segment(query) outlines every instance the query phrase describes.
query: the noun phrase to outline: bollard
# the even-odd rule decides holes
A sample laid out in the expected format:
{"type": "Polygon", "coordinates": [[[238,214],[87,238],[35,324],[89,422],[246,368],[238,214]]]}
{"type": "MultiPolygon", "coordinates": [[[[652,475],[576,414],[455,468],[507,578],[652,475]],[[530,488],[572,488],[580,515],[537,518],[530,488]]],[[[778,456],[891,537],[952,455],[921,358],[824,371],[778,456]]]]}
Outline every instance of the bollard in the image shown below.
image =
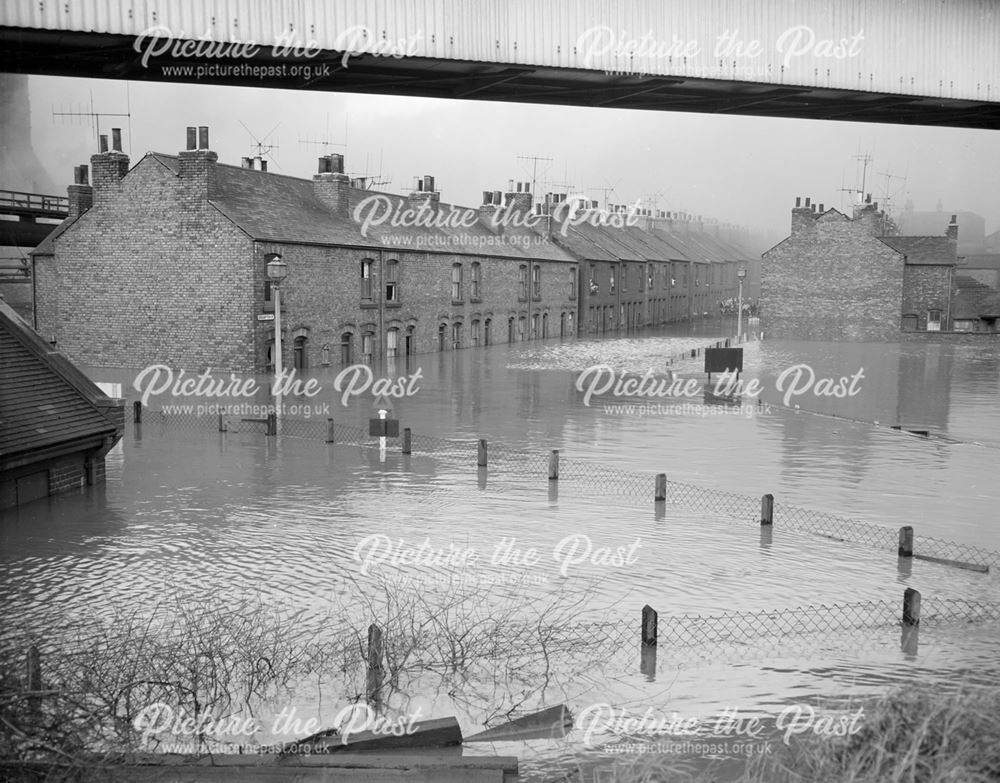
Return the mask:
{"type": "Polygon", "coordinates": [[[905,626],[919,626],[920,614],[921,594],[916,590],[911,588],[907,588],[904,592],[904,597],[902,617],[902,624],[905,626]]]}
{"type": "Polygon", "coordinates": [[[773,494],[766,494],[762,496],[761,507],[761,514],[760,525],[773,525],[773,494]]]}
{"type": "Polygon", "coordinates": [[[730,338],[727,338],[725,341],[725,347],[727,348],[731,346],[730,338]]]}
{"type": "Polygon", "coordinates": [[[913,528],[910,526],[904,526],[899,529],[898,552],[899,557],[909,558],[913,556],[913,528]]]}
{"type": "Polygon", "coordinates": [[[335,424],[333,418],[327,418],[327,432],[325,442],[329,444],[335,443],[335,424]]]}
{"type": "Polygon", "coordinates": [[[402,454],[409,455],[412,453],[412,435],[411,428],[404,428],[403,432],[402,447],[402,454]]]}
{"type": "Polygon", "coordinates": [[[226,432],[227,430],[225,419],[223,413],[220,412],[218,415],[218,428],[219,432],[226,432]]]}
{"type": "Polygon", "coordinates": [[[551,453],[549,463],[549,481],[558,480],[559,464],[559,451],[555,448],[551,453]]]}
{"type": "Polygon", "coordinates": [[[487,467],[488,461],[488,445],[486,439],[480,439],[478,442],[477,463],[478,467],[487,467]]]}
{"type": "Polygon", "coordinates": [[[381,704],[381,696],[383,673],[382,659],[383,655],[383,638],[381,629],[376,624],[371,624],[368,629],[367,670],[366,692],[368,704],[372,706],[377,710],[381,704]]]}
{"type": "Polygon", "coordinates": [[[643,647],[651,647],[657,645],[658,630],[658,613],[648,604],[642,607],[641,624],[641,643],[643,647]]]}
{"type": "Polygon", "coordinates": [[[666,501],[666,474],[661,473],[656,475],[654,501],[666,501]]]}
{"type": "Polygon", "coordinates": [[[276,413],[269,413],[267,417],[267,426],[266,435],[271,436],[277,435],[277,418],[276,413]]]}
{"type": "Polygon", "coordinates": [[[133,419],[134,423],[141,423],[142,417],[142,402],[137,400],[133,404],[133,419]]]}

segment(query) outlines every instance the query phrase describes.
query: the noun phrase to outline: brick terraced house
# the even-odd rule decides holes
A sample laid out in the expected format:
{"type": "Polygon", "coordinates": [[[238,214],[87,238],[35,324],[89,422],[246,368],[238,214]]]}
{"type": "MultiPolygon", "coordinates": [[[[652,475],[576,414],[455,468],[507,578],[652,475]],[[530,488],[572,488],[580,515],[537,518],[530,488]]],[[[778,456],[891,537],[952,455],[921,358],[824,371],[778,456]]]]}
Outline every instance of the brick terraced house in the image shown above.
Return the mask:
{"type": "Polygon", "coordinates": [[[855,206],[851,217],[797,197],[792,213],[790,236],[762,255],[761,300],[765,332],[771,336],[804,339],[865,341],[897,339],[901,331],[947,331],[952,329],[953,276],[957,261],[958,226],[953,219],[943,237],[885,236],[886,215],[870,202],[855,206]]]}
{"type": "Polygon", "coordinates": [[[77,167],[74,185],[69,186],[70,216],[32,253],[36,328],[77,361],[90,365],[133,368],[156,364],[187,368],[269,372],[274,362],[274,299],[266,271],[267,261],[279,254],[289,271],[280,288],[283,363],[302,369],[501,343],[599,333],[691,317],[690,300],[709,310],[732,292],[739,252],[719,238],[699,237],[697,243],[713,249],[693,260],[669,236],[694,233],[648,215],[645,226],[563,225],[534,207],[526,182],[505,192],[487,191],[477,210],[442,203],[432,176],[423,176],[410,196],[379,193],[357,186],[344,172],[342,155],[320,157],[318,173],[309,180],[261,170],[247,157],[240,166],[222,164],[208,146],[208,129],[188,129],[188,148],[176,155],[148,153],[131,169],[116,132],[111,148],[91,157],[92,187],[86,165],[77,167]],[[418,209],[425,218],[415,226],[397,218],[418,209]],[[604,264],[602,283],[593,294],[594,264],[604,264]],[[599,301],[603,317],[579,322],[599,301]]]}

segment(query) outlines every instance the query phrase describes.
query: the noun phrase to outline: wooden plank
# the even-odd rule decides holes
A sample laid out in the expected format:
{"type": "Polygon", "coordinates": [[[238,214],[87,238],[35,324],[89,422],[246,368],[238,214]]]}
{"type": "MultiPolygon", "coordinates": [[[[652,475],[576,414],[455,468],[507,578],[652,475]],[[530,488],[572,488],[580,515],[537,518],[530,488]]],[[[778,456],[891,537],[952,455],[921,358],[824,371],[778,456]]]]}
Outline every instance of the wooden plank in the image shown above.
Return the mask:
{"type": "Polygon", "coordinates": [[[466,738],[465,742],[485,742],[565,737],[572,725],[573,721],[569,708],[564,705],[559,705],[538,712],[523,716],[466,738]]]}
{"type": "Polygon", "coordinates": [[[989,566],[970,563],[962,561],[959,561],[913,553],[912,558],[930,562],[983,573],[989,573],[989,566]]]}
{"type": "Polygon", "coordinates": [[[346,742],[339,735],[329,736],[315,736],[307,741],[317,749],[313,752],[325,753],[340,752],[348,750],[374,750],[432,748],[461,745],[463,739],[461,729],[456,718],[450,716],[445,718],[433,719],[413,723],[408,729],[408,733],[398,736],[370,731],[357,732],[349,735],[346,742]]]}

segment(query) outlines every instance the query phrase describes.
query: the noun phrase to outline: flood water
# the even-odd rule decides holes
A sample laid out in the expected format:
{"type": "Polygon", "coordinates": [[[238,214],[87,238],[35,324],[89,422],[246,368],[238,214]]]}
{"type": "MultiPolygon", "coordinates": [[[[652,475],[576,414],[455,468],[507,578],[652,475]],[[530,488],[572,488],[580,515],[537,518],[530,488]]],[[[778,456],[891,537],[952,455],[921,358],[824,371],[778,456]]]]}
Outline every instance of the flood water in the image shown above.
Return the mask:
{"type": "MultiPolygon", "coordinates": [[[[617,373],[665,375],[665,358],[729,334],[730,325],[704,324],[597,341],[548,341],[412,357],[375,373],[422,373],[417,394],[393,401],[394,415],[417,435],[505,446],[544,458],[554,448],[566,462],[586,463],[595,483],[549,482],[545,473],[497,466],[484,473],[460,457],[421,453],[403,456],[394,440],[382,458],[376,448],[324,443],[322,437],[268,437],[249,423],[220,435],[214,416],[193,427],[149,412],[109,456],[107,486],[40,501],[3,515],[0,586],[7,633],[57,637],[61,628],[175,601],[222,607],[249,596],[294,615],[299,628],[334,645],[344,633],[328,623],[333,610],[367,624],[389,582],[433,608],[463,596],[481,612],[522,612],[528,624],[541,602],[556,605],[560,623],[605,622],[591,638],[600,662],[568,654],[544,682],[526,667],[529,684],[493,682],[491,689],[442,687],[440,680],[412,675],[405,701],[436,717],[454,713],[468,736],[501,713],[567,703],[575,713],[595,703],[705,717],[727,707],[762,716],[801,700],[871,693],[908,678],[998,678],[997,624],[925,624],[916,649],[901,650],[899,625],[863,630],[867,609],[858,611],[860,628],[761,639],[736,627],[730,642],[661,650],[655,674],[639,672],[639,609],[649,603],[661,616],[781,610],[820,604],[899,603],[906,586],[929,598],[1000,603],[998,577],[916,560],[904,567],[892,552],[781,529],[763,532],[756,520],[727,520],[687,502],[657,510],[651,501],[599,491],[601,473],[609,469],[666,474],[672,481],[752,496],[772,493],[781,502],[893,528],[906,524],[922,534],[1000,552],[1000,343],[831,344],[765,340],[746,344],[742,380],[758,379],[761,399],[744,395],[742,408],[707,406],[701,393],[683,413],[654,407],[672,400],[594,394],[589,400],[574,384],[586,368],[604,364],[617,373]],[[785,398],[777,380],[786,369],[805,362],[820,377],[857,378],[853,397],[817,396],[811,390],[785,398]],[[393,564],[375,548],[374,535],[386,536],[398,551],[425,545],[465,557],[465,564],[393,564]],[[580,562],[566,563],[568,536],[590,550],[580,562]],[[890,429],[895,424],[931,431],[925,438],[890,429]],[[441,577],[466,578],[458,589],[441,577]]],[[[581,758],[600,755],[571,734],[565,739],[483,745],[483,751],[519,755],[523,771],[543,778],[581,758]]],[[[310,404],[328,403],[337,424],[363,426],[374,413],[370,394],[341,405],[333,368],[313,372],[323,390],[310,404]]],[[[348,697],[305,682],[290,700],[299,712],[329,721],[348,697]]],[[[94,380],[123,383],[128,400],[136,371],[89,368],[94,380]]],[[[672,373],[704,383],[700,359],[674,359],[672,373]]]]}

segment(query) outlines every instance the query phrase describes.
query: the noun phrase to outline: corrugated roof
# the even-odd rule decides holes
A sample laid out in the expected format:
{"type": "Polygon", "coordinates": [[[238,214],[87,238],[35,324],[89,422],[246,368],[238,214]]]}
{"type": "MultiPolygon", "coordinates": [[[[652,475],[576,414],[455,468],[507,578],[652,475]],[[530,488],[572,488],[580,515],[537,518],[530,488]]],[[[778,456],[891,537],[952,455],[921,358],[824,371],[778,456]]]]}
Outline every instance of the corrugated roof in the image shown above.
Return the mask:
{"type": "Polygon", "coordinates": [[[883,242],[904,255],[906,263],[912,265],[948,265],[957,263],[957,243],[953,240],[943,236],[887,236],[878,238],[883,242]]]}
{"type": "Polygon", "coordinates": [[[111,402],[64,357],[57,353],[6,304],[0,301],[0,460],[40,449],[85,438],[117,435],[117,426],[101,413],[92,400],[111,402]]]}

